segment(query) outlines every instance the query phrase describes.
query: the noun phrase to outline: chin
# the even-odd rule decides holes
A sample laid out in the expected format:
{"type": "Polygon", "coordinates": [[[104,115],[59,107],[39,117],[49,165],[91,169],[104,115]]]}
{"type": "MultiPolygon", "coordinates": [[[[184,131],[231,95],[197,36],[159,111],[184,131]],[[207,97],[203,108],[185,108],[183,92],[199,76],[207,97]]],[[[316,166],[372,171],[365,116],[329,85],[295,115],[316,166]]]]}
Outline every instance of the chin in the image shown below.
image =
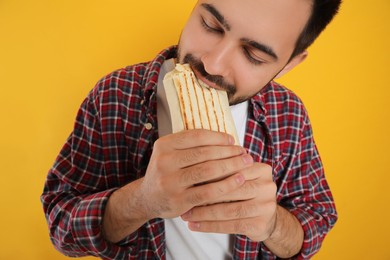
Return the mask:
{"type": "Polygon", "coordinates": [[[250,100],[253,96],[254,95],[250,96],[235,96],[228,93],[228,97],[229,103],[230,106],[239,104],[240,103],[250,100]]]}

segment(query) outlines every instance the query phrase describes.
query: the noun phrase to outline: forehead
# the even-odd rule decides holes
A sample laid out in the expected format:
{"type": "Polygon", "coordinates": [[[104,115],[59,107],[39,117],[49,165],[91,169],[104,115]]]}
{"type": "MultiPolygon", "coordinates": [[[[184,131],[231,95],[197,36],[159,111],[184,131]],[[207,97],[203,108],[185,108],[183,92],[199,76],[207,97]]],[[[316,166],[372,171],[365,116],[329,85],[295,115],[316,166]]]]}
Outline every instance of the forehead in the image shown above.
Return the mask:
{"type": "Polygon", "coordinates": [[[212,5],[225,19],[229,25],[231,34],[241,38],[248,38],[255,41],[265,42],[272,47],[278,52],[289,51],[293,49],[296,41],[307,22],[311,12],[312,0],[199,0],[196,7],[203,12],[207,12],[204,7],[204,4],[212,5]]]}

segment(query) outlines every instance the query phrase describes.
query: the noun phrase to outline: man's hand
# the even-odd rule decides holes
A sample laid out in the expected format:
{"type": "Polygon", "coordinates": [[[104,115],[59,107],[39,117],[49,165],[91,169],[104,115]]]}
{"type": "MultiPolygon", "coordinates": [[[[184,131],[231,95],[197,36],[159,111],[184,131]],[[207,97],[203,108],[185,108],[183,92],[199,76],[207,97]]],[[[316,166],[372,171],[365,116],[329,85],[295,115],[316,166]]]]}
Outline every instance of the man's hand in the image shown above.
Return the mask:
{"type": "Polygon", "coordinates": [[[246,178],[245,183],[237,189],[215,200],[212,205],[199,206],[194,208],[182,215],[183,220],[188,221],[189,228],[194,231],[230,234],[241,234],[246,236],[255,241],[263,241],[268,248],[276,255],[282,258],[288,258],[297,254],[301,249],[304,235],[302,227],[299,221],[288,211],[277,204],[276,199],[276,185],[273,181],[272,176],[272,170],[270,166],[260,163],[253,163],[253,165],[241,171],[246,178]]]}
{"type": "Polygon", "coordinates": [[[219,233],[232,234],[243,234],[256,241],[263,241],[267,239],[275,228],[276,214],[276,186],[272,179],[272,168],[266,164],[258,163],[253,163],[252,166],[241,171],[245,176],[250,176],[248,180],[239,188],[219,198],[210,205],[195,207],[182,216],[183,220],[189,221],[189,228],[195,231],[219,233]]]}
{"type": "Polygon", "coordinates": [[[236,190],[245,183],[245,176],[240,172],[252,165],[252,159],[242,147],[231,145],[235,142],[229,135],[205,130],[190,130],[164,137],[156,141],[146,174],[140,187],[146,214],[148,219],[159,217],[164,218],[170,218],[179,216],[196,206],[207,204],[220,200],[236,190]]]}
{"type": "Polygon", "coordinates": [[[154,218],[171,218],[179,216],[195,207],[229,199],[228,194],[232,194],[244,184],[246,179],[250,179],[252,173],[243,171],[253,165],[253,160],[242,147],[233,145],[234,141],[232,137],[226,134],[205,130],[190,130],[162,137],[155,142],[153,150],[145,176],[115,191],[108,200],[103,220],[103,231],[106,238],[112,242],[117,242],[136,230],[145,222],[154,218]]]}

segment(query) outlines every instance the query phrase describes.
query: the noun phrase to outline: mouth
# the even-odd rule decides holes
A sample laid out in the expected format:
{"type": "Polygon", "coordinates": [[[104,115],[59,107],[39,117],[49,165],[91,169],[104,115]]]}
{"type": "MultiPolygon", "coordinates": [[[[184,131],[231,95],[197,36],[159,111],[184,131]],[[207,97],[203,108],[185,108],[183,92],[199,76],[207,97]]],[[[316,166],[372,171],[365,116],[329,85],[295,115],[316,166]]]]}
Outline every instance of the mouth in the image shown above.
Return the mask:
{"type": "Polygon", "coordinates": [[[209,80],[201,74],[201,73],[191,66],[191,68],[195,75],[198,80],[209,87],[219,90],[224,90],[224,89],[220,87],[215,83],[209,80]]]}

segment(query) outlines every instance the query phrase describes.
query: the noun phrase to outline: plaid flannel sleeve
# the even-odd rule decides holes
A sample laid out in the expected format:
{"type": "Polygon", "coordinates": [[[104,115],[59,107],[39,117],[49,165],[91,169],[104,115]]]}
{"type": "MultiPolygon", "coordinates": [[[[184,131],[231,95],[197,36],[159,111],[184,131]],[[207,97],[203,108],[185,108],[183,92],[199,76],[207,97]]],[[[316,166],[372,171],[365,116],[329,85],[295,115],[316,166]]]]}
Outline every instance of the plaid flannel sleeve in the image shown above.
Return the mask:
{"type": "Polygon", "coordinates": [[[299,137],[296,154],[293,159],[286,163],[288,173],[280,182],[283,187],[278,191],[283,191],[283,194],[279,194],[280,204],[291,212],[301,223],[304,231],[304,242],[300,253],[293,259],[308,259],[318,252],[326,235],[334,225],[337,219],[337,213],[331,192],[325,178],[323,166],[316,146],[314,141],[310,122],[306,113],[303,121],[303,129],[299,137]]]}
{"type": "Polygon", "coordinates": [[[104,154],[102,146],[101,129],[99,117],[94,101],[87,98],[83,103],[78,113],[73,131],[65,144],[48,174],[41,199],[49,228],[51,240],[57,250],[68,256],[76,257],[90,255],[97,256],[103,259],[122,259],[131,248],[124,248],[110,243],[103,238],[101,226],[106,202],[115,188],[108,188],[109,181],[103,163],[104,154]]]}

